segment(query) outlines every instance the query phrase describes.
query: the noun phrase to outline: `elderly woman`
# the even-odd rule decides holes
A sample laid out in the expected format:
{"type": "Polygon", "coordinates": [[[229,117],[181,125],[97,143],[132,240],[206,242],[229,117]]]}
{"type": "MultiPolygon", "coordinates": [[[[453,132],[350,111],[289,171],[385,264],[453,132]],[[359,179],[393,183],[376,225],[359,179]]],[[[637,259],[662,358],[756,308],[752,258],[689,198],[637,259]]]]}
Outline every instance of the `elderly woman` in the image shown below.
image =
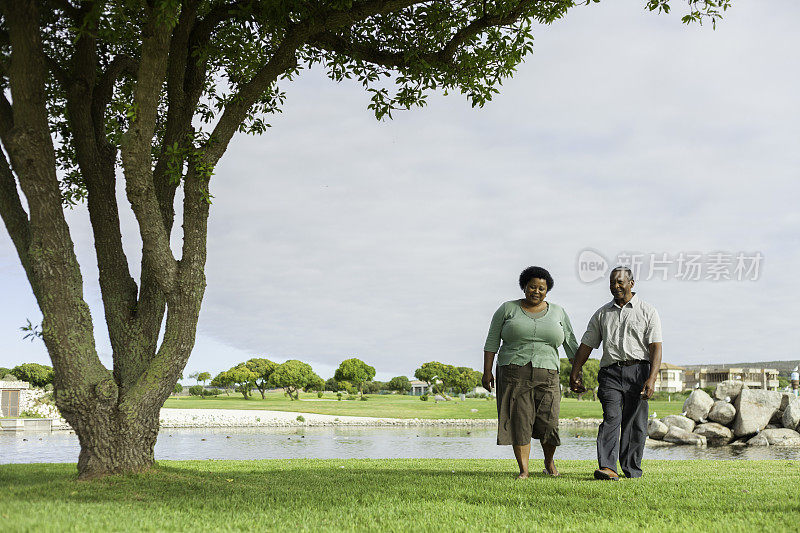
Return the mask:
{"type": "Polygon", "coordinates": [[[555,448],[560,445],[558,425],[560,407],[559,364],[558,346],[563,346],[568,358],[572,361],[578,346],[569,318],[563,308],[546,300],[547,293],[553,288],[554,280],[548,271],[540,267],[532,266],[524,270],[519,276],[519,284],[525,298],[504,302],[493,315],[484,349],[484,370],[482,382],[484,388],[491,390],[495,382],[492,370],[495,354],[498,352],[496,392],[498,415],[498,445],[512,445],[520,471],[518,479],[529,477],[528,465],[532,438],[539,439],[544,455],[544,474],[558,476],[554,461],[555,448]]]}

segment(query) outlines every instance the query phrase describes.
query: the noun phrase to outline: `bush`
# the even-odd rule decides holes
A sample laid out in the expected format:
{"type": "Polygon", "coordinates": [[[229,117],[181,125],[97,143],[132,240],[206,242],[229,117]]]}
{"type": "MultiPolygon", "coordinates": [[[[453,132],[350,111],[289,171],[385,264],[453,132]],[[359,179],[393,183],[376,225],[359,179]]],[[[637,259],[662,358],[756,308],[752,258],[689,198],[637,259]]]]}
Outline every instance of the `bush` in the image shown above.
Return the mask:
{"type": "Polygon", "coordinates": [[[296,418],[297,421],[301,422],[305,422],[305,418],[301,415],[298,415],[296,418]]]}
{"type": "Polygon", "coordinates": [[[173,393],[177,394],[182,392],[183,388],[183,387],[180,383],[176,383],[173,390],[173,393]]]}
{"type": "Polygon", "coordinates": [[[341,392],[337,392],[337,401],[341,401],[342,399],[342,394],[341,392]]]}
{"type": "Polygon", "coordinates": [[[324,394],[323,391],[318,391],[317,394],[317,398],[323,398],[324,394]]]}
{"type": "Polygon", "coordinates": [[[420,396],[420,400],[423,401],[428,401],[428,396],[427,394],[425,395],[420,396]]]}
{"type": "Polygon", "coordinates": [[[189,387],[189,394],[193,396],[198,396],[202,397],[204,389],[202,385],[197,385],[189,387]]]}
{"type": "Polygon", "coordinates": [[[43,415],[35,411],[27,410],[23,411],[19,414],[20,419],[21,418],[43,418],[43,415]]]}
{"type": "Polygon", "coordinates": [[[213,388],[213,389],[206,390],[204,389],[202,393],[202,396],[206,397],[213,396],[217,396],[221,394],[222,392],[223,391],[217,388],[213,388]]]}
{"type": "Polygon", "coordinates": [[[45,387],[48,383],[52,383],[54,374],[52,367],[35,363],[26,363],[12,368],[11,373],[22,381],[28,382],[35,387],[45,387]]]}
{"type": "Polygon", "coordinates": [[[360,401],[366,401],[368,400],[368,396],[364,395],[363,394],[360,398],[360,401]]]}

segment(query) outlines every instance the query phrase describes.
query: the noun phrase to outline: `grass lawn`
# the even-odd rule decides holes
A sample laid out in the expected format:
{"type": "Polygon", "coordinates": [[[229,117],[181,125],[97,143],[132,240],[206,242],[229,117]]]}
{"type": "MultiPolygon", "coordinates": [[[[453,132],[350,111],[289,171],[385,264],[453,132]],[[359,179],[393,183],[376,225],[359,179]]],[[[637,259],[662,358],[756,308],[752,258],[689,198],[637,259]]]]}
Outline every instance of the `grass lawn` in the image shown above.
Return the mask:
{"type": "MultiPolygon", "coordinates": [[[[467,399],[463,402],[453,401],[436,403],[432,400],[421,402],[418,397],[403,395],[369,395],[367,401],[351,400],[336,401],[336,396],[332,393],[326,393],[323,399],[332,401],[317,401],[316,393],[300,393],[300,401],[291,401],[278,391],[266,394],[266,399],[262,400],[259,395],[247,401],[240,394],[228,396],[223,395],[212,398],[201,398],[193,396],[170,397],[163,407],[170,408],[238,409],[256,409],[338,415],[402,418],[427,418],[484,419],[497,417],[495,399],[467,399]]],[[[599,401],[582,400],[563,398],[561,404],[560,418],[602,418],[602,410],[599,401]]],[[[656,412],[659,418],[669,414],[679,414],[682,410],[682,401],[650,401],[650,412],[656,412]]]]}
{"type": "Polygon", "coordinates": [[[594,461],[560,461],[561,478],[538,475],[524,481],[514,481],[514,460],[374,460],[165,461],[149,473],[84,482],[76,481],[75,464],[0,465],[0,531],[15,531],[225,531],[475,531],[504,530],[601,531],[796,531],[800,508],[800,461],[644,461],[645,478],[606,483],[591,479],[594,461]]]}

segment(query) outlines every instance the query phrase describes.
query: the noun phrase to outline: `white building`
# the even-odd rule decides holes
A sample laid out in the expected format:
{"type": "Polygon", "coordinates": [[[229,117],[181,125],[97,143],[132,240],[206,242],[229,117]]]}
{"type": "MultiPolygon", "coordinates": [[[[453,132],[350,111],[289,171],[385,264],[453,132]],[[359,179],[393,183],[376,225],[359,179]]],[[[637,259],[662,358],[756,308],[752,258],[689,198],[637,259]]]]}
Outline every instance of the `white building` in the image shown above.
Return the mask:
{"type": "Polygon", "coordinates": [[[662,362],[656,380],[654,388],[655,392],[661,392],[676,393],[684,390],[684,368],[668,363],[662,362]]]}

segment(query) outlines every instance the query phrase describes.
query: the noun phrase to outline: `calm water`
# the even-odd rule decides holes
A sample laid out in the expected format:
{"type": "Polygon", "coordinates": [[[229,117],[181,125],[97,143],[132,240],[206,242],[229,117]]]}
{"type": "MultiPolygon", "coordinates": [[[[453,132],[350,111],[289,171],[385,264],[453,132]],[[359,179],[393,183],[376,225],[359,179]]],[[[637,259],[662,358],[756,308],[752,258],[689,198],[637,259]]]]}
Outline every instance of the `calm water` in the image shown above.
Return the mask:
{"type": "MultiPolygon", "coordinates": [[[[263,428],[177,429],[165,430],[160,433],[155,450],[156,459],[168,460],[191,459],[222,459],[353,458],[508,458],[513,456],[510,447],[496,445],[496,430],[484,428],[365,428],[321,428],[263,428]]],[[[61,462],[76,462],[79,451],[78,438],[67,431],[51,432],[0,432],[0,463],[61,462]]],[[[691,446],[646,448],[645,459],[800,459],[800,448],[758,447],[738,447],[698,448],[691,446]]],[[[561,429],[562,444],[557,453],[557,459],[595,459],[596,429],[561,429]]],[[[535,442],[531,456],[539,460],[542,456],[541,450],[535,442]]]]}

